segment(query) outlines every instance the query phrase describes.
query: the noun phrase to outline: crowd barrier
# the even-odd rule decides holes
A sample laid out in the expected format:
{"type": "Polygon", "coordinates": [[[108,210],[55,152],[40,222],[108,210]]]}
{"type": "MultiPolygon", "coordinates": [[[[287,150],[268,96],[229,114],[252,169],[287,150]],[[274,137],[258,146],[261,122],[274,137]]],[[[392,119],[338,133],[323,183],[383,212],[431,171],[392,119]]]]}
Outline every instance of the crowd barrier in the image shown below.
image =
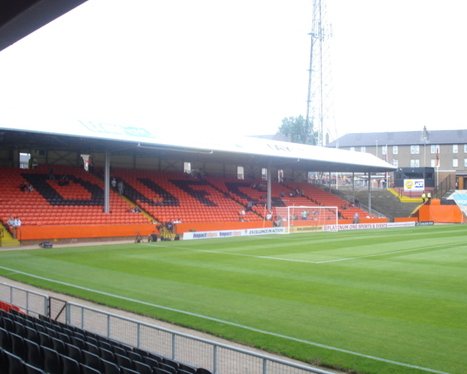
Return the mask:
{"type": "Polygon", "coordinates": [[[196,367],[204,367],[216,374],[236,374],[240,373],[259,374],[332,374],[332,372],[302,364],[285,360],[195,336],[114,314],[101,310],[56,298],[5,283],[0,283],[0,300],[15,305],[31,315],[36,316],[42,315],[79,328],[92,331],[105,337],[132,346],[196,367]]]}

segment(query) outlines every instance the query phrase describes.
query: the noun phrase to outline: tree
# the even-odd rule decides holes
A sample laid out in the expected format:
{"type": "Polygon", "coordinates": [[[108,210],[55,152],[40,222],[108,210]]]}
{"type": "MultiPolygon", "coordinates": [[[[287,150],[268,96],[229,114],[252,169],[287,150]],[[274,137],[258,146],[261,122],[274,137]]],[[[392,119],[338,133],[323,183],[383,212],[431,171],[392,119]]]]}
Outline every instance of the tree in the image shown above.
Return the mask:
{"type": "Polygon", "coordinates": [[[279,133],[289,138],[290,142],[296,143],[307,144],[316,144],[316,135],[313,131],[313,127],[311,123],[307,123],[303,116],[299,115],[301,116],[295,117],[290,117],[282,119],[282,124],[279,129],[279,133]]]}

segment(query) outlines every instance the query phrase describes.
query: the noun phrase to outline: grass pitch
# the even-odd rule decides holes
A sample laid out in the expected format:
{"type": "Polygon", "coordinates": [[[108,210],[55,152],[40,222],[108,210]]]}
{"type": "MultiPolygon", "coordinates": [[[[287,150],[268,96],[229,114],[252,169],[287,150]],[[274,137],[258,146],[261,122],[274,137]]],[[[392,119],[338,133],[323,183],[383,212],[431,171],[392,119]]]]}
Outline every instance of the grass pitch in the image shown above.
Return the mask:
{"type": "Polygon", "coordinates": [[[16,280],[191,327],[307,362],[352,370],[361,373],[399,373],[432,372],[466,373],[467,366],[467,226],[459,225],[351,232],[321,233],[274,236],[118,245],[102,245],[89,247],[0,252],[0,275],[16,280]]]}

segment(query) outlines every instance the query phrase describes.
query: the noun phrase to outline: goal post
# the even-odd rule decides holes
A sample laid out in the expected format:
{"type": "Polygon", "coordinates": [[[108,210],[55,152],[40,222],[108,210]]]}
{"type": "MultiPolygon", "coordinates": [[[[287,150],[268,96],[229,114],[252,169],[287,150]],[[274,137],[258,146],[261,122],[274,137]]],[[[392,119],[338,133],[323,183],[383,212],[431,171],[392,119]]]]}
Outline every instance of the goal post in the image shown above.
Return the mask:
{"type": "Polygon", "coordinates": [[[274,222],[276,226],[286,227],[287,233],[301,232],[321,231],[326,224],[334,228],[330,231],[338,231],[338,206],[288,206],[286,207],[274,207],[274,222]]]}

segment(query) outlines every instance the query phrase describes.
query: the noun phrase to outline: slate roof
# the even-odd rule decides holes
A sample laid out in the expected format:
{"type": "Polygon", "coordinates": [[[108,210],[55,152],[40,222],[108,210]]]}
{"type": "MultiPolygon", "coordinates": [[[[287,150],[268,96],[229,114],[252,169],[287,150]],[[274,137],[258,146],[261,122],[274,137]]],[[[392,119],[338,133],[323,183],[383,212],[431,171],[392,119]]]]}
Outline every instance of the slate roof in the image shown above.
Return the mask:
{"type": "MultiPolygon", "coordinates": [[[[395,145],[422,145],[426,143],[423,136],[423,131],[407,131],[405,132],[383,132],[361,133],[351,133],[343,136],[328,144],[328,147],[354,147],[365,146],[369,147],[377,145],[379,146],[386,145],[390,146],[395,145]]],[[[440,130],[428,131],[428,138],[426,144],[433,144],[439,145],[448,144],[467,144],[467,129],[462,130],[440,130]]]]}

